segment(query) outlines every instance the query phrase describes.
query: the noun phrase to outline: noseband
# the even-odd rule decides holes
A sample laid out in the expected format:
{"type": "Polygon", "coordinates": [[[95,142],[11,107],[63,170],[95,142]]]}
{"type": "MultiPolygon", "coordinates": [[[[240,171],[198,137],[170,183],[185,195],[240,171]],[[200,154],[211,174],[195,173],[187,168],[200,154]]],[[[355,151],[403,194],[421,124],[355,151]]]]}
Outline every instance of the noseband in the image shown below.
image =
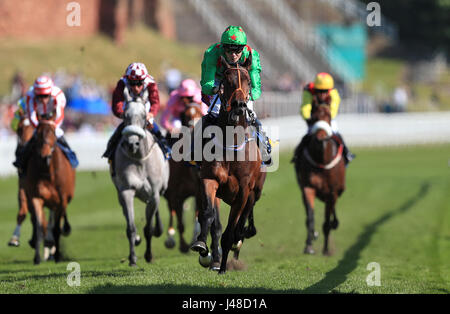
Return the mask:
{"type": "Polygon", "coordinates": [[[228,68],[224,73],[225,73],[232,70],[237,70],[238,74],[238,88],[235,89],[229,98],[226,103],[226,108],[225,108],[227,112],[231,111],[231,101],[234,95],[235,97],[238,92],[240,92],[244,97],[244,99],[247,99],[248,97],[245,92],[242,88],[241,79],[241,69],[239,66],[239,64],[237,64],[236,67],[232,68],[228,68]]]}

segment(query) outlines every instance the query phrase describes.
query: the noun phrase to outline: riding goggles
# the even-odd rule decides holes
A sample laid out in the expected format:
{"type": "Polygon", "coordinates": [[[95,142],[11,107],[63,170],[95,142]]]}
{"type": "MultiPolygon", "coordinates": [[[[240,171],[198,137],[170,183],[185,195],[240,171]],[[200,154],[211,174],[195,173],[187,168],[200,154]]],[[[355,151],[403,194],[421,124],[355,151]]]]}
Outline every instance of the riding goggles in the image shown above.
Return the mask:
{"type": "Polygon", "coordinates": [[[144,81],[142,80],[134,80],[136,81],[130,80],[129,83],[130,86],[139,86],[143,85],[144,81]]]}
{"type": "Polygon", "coordinates": [[[243,50],[244,46],[242,45],[224,45],[224,48],[225,52],[231,53],[233,52],[237,53],[241,53],[243,50]]]}

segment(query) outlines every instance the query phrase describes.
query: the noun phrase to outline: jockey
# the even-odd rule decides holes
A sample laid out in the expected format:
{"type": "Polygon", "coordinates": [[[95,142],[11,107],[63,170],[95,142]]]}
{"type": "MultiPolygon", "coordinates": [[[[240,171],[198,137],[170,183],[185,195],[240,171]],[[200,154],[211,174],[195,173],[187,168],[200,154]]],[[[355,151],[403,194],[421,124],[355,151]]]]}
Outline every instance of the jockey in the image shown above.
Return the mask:
{"type": "MultiPolygon", "coordinates": [[[[317,74],[314,82],[307,84],[304,88],[302,96],[302,102],[300,112],[302,116],[308,124],[308,136],[312,126],[310,121],[312,108],[314,104],[326,104],[330,106],[331,120],[331,127],[333,132],[340,140],[344,146],[344,158],[347,165],[355,156],[349,150],[344,142],[342,137],[339,132],[337,127],[337,123],[335,119],[338,113],[340,101],[341,100],[338,91],[334,87],[334,80],[330,74],[322,72],[317,74]]],[[[300,144],[298,149],[302,149],[306,142],[305,137],[300,144]]]]}
{"type": "Polygon", "coordinates": [[[271,164],[270,156],[271,146],[269,139],[263,134],[261,122],[257,119],[255,111],[253,109],[254,101],[260,98],[261,94],[261,82],[260,75],[261,69],[259,53],[254,49],[247,45],[247,37],[241,26],[228,26],[221,36],[221,41],[210,46],[205,52],[201,67],[202,71],[201,78],[202,98],[209,107],[208,113],[202,121],[205,129],[209,125],[214,124],[219,114],[221,105],[219,94],[220,85],[224,69],[218,61],[222,55],[230,64],[234,65],[238,63],[242,65],[251,54],[252,58],[252,64],[249,73],[251,81],[251,89],[247,106],[251,124],[256,127],[258,133],[264,137],[263,144],[265,149],[261,149],[262,157],[266,164],[271,164]]]}
{"type": "MultiPolygon", "coordinates": [[[[131,97],[136,98],[144,95],[147,89],[148,94],[148,98],[144,104],[147,112],[147,129],[155,136],[156,140],[161,148],[166,159],[170,159],[170,149],[160,131],[158,126],[154,120],[154,118],[157,114],[160,106],[159,94],[157,84],[153,77],[149,75],[146,66],[141,63],[131,63],[127,68],[124,75],[118,82],[112,96],[112,110],[114,115],[119,118],[123,118],[125,99],[124,90],[127,89],[131,97]]],[[[108,143],[107,148],[103,156],[109,159],[110,164],[113,164],[115,149],[118,144],[121,137],[121,133],[125,126],[122,122],[117,128],[111,137],[108,143]]]]}
{"type": "Polygon", "coordinates": [[[190,79],[184,79],[181,83],[178,89],[172,91],[166,107],[161,117],[161,124],[170,134],[178,131],[181,127],[181,122],[180,118],[182,113],[186,110],[186,106],[192,103],[195,103],[201,106],[202,111],[203,115],[206,115],[208,110],[208,106],[202,102],[202,97],[200,88],[197,85],[194,80],[190,79]]]}
{"type": "MultiPolygon", "coordinates": [[[[19,100],[20,107],[19,107],[16,119],[20,117],[19,115],[21,110],[24,110],[27,117],[31,123],[36,129],[39,124],[38,115],[43,116],[48,116],[54,113],[56,114],[55,121],[55,134],[57,138],[57,143],[61,146],[66,156],[68,154],[72,156],[74,160],[70,160],[72,165],[77,165],[76,155],[70,148],[64,137],[64,132],[61,128],[64,118],[64,110],[66,103],[66,99],[64,93],[59,87],[55,86],[51,78],[47,76],[43,75],[37,78],[34,83],[27,93],[24,100],[19,100]]],[[[35,133],[31,139],[26,144],[22,151],[18,151],[15,162],[12,164],[18,168],[20,174],[25,174],[25,167],[30,156],[32,144],[35,140],[35,133]]],[[[11,126],[17,127],[18,122],[13,121],[11,126]]]]}

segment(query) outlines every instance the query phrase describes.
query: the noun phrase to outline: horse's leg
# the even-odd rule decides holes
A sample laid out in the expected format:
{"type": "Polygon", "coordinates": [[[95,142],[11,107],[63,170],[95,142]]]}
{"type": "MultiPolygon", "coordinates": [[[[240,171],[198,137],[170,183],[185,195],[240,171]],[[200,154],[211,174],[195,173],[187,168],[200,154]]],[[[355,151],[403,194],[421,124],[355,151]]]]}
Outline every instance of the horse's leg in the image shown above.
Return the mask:
{"type": "Polygon", "coordinates": [[[27,202],[29,211],[31,215],[32,230],[32,234],[31,238],[28,242],[30,247],[33,249],[35,248],[36,237],[37,237],[36,233],[37,233],[36,227],[37,221],[36,223],[37,218],[35,213],[33,205],[30,199],[27,202]]]}
{"type": "Polygon", "coordinates": [[[70,235],[71,231],[71,227],[69,223],[67,215],[67,211],[65,210],[63,217],[64,221],[62,232],[62,235],[67,237],[68,236],[70,235]]]}
{"type": "MultiPolygon", "coordinates": [[[[206,244],[207,236],[210,227],[214,220],[214,204],[215,196],[218,186],[217,181],[209,179],[204,179],[202,188],[204,189],[202,207],[199,213],[199,219],[201,230],[199,235],[194,243],[191,247],[191,249],[198,252],[203,257],[208,256],[209,251],[206,244]]],[[[206,263],[203,265],[204,267],[206,263]]]]}
{"type": "Polygon", "coordinates": [[[12,236],[9,242],[8,243],[9,246],[18,247],[20,244],[20,232],[21,226],[26,217],[26,216],[28,212],[28,208],[26,196],[24,188],[20,185],[22,185],[20,181],[22,179],[19,179],[19,190],[18,194],[19,210],[17,217],[17,224],[12,236]]]}
{"type": "Polygon", "coordinates": [[[334,198],[335,199],[332,210],[332,216],[333,218],[331,222],[331,228],[335,230],[336,229],[338,228],[339,222],[337,218],[336,211],[336,204],[338,197],[338,195],[335,195],[334,198]]]}
{"type": "Polygon", "coordinates": [[[54,234],[54,229],[57,224],[56,222],[58,221],[55,217],[58,210],[57,206],[56,208],[52,208],[49,212],[49,219],[47,225],[45,229],[44,246],[44,260],[46,261],[50,259],[53,259],[56,250],[54,234]]]}
{"type": "Polygon", "coordinates": [[[305,254],[314,254],[315,252],[312,246],[312,241],[316,239],[317,235],[314,229],[314,212],[315,190],[312,188],[306,187],[302,189],[302,195],[307,217],[306,220],[307,234],[306,245],[304,251],[305,254]]]}
{"type": "Polygon", "coordinates": [[[176,233],[174,228],[173,225],[174,216],[176,215],[172,202],[169,201],[168,203],[169,213],[169,225],[167,234],[167,238],[165,242],[164,243],[166,247],[167,248],[171,249],[175,247],[176,243],[175,239],[174,238],[175,233],[176,233]]]}
{"type": "Polygon", "coordinates": [[[252,209],[249,214],[248,219],[248,226],[244,228],[244,237],[246,238],[250,238],[256,235],[257,231],[256,228],[254,224],[254,220],[253,209],[252,209]]]}
{"type": "Polygon", "coordinates": [[[249,194],[249,190],[248,187],[240,187],[241,190],[235,200],[231,207],[228,221],[227,226],[223,234],[221,239],[222,255],[222,259],[219,274],[223,274],[226,272],[227,260],[229,252],[234,244],[238,239],[235,238],[236,234],[236,228],[247,202],[249,194]]]}
{"type": "Polygon", "coordinates": [[[253,211],[255,203],[255,196],[254,192],[251,192],[247,200],[244,210],[239,219],[235,233],[235,242],[233,245],[232,249],[234,252],[234,259],[238,260],[240,251],[242,247],[248,229],[244,226],[251,216],[252,222],[249,221],[249,227],[254,229],[256,235],[256,230],[253,224],[253,211]]]}
{"type": "Polygon", "coordinates": [[[177,227],[179,234],[180,246],[179,248],[182,253],[187,253],[189,250],[189,246],[186,242],[184,238],[185,224],[184,226],[183,215],[183,206],[184,200],[179,200],[181,201],[177,203],[176,211],[177,221],[177,227]]]}
{"type": "Polygon", "coordinates": [[[222,226],[220,220],[220,199],[216,197],[214,203],[214,220],[211,226],[210,232],[212,240],[211,243],[212,263],[209,269],[217,271],[220,269],[221,254],[220,250],[219,245],[220,238],[222,234],[222,226]]]}
{"type": "MultiPolygon", "coordinates": [[[[54,211],[54,225],[52,230],[53,232],[54,242],[55,248],[54,257],[55,263],[57,263],[62,260],[61,259],[60,245],[61,227],[60,223],[65,209],[66,204],[63,203],[61,206],[54,211]]],[[[50,231],[50,227],[48,230],[50,231]]]]}
{"type": "Polygon", "coordinates": [[[40,245],[43,239],[44,235],[44,230],[43,225],[45,222],[45,215],[43,205],[43,200],[39,198],[34,198],[31,200],[32,206],[32,210],[35,216],[35,222],[34,226],[35,230],[35,234],[34,249],[35,249],[34,264],[36,265],[40,264],[41,260],[40,253],[40,245]]]}
{"type": "Polygon", "coordinates": [[[129,266],[136,266],[137,258],[135,252],[136,229],[134,215],[134,201],[135,191],[131,189],[127,190],[121,191],[119,193],[119,201],[122,207],[124,216],[125,216],[127,224],[127,230],[126,228],[127,237],[129,241],[130,250],[129,259],[129,266]]]}
{"type": "MultiPolygon", "coordinates": [[[[201,195],[196,195],[195,198],[195,207],[194,224],[193,237],[191,243],[192,245],[196,240],[197,238],[200,233],[201,229],[198,216],[202,206],[202,199],[201,195]]],[[[219,202],[220,204],[220,199],[219,202]]]]}
{"type": "Polygon", "coordinates": [[[152,261],[151,242],[152,237],[155,233],[155,227],[153,227],[153,219],[158,209],[157,208],[157,203],[160,201],[156,199],[153,199],[149,200],[146,206],[146,224],[144,228],[144,233],[146,240],[146,249],[144,257],[145,257],[146,262],[150,263],[152,261]]]}
{"type": "Polygon", "coordinates": [[[325,221],[323,225],[324,239],[324,243],[323,254],[326,255],[330,255],[329,246],[329,234],[332,227],[332,225],[330,219],[332,213],[334,208],[335,200],[334,196],[331,196],[326,200],[325,205],[325,221]]]}

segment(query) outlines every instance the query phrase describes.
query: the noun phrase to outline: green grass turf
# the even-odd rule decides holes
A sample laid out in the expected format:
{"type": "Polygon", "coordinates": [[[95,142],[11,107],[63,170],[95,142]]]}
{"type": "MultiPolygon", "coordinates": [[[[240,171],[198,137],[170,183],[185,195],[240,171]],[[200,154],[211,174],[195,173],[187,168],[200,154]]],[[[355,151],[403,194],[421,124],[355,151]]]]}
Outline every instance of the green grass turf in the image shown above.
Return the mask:
{"type": "MultiPolygon", "coordinates": [[[[153,239],[154,262],[147,264],[144,259],[145,243],[137,248],[138,268],[130,268],[127,261],[128,247],[125,230],[125,220],[117,201],[116,192],[107,172],[78,172],[75,198],[67,210],[72,227],[72,234],[61,241],[65,258],[62,263],[44,262],[37,267],[32,264],[33,252],[26,243],[32,234],[29,216],[22,227],[22,245],[18,248],[11,248],[6,245],[15,226],[17,178],[0,179],[0,293],[288,293],[450,293],[450,145],[395,148],[355,149],[357,156],[347,170],[347,189],[337,203],[337,214],[340,221],[339,228],[331,233],[331,245],[334,255],[330,257],[322,256],[323,235],[314,244],[317,254],[312,256],[302,254],[306,235],[304,210],[289,154],[282,154],[279,171],[268,174],[262,197],[255,209],[255,221],[258,232],[255,237],[246,241],[241,251],[241,259],[248,268],[241,271],[229,271],[223,276],[200,267],[196,253],[181,254],[177,249],[167,250],[163,244],[165,236],[153,239]],[[81,284],[78,288],[67,285],[67,264],[71,261],[79,262],[81,269],[81,284]],[[381,271],[381,286],[368,286],[365,279],[371,271],[366,269],[370,261],[379,263],[381,271]]],[[[144,206],[136,201],[136,222],[141,237],[144,224],[144,206]]],[[[324,214],[323,203],[316,202],[316,229],[320,231],[324,214]]],[[[188,208],[185,218],[187,223],[186,239],[190,240],[192,233],[193,210],[188,208]]],[[[168,211],[165,199],[159,208],[167,231],[168,211]]],[[[222,206],[222,224],[226,222],[228,207],[222,206]]]]}

